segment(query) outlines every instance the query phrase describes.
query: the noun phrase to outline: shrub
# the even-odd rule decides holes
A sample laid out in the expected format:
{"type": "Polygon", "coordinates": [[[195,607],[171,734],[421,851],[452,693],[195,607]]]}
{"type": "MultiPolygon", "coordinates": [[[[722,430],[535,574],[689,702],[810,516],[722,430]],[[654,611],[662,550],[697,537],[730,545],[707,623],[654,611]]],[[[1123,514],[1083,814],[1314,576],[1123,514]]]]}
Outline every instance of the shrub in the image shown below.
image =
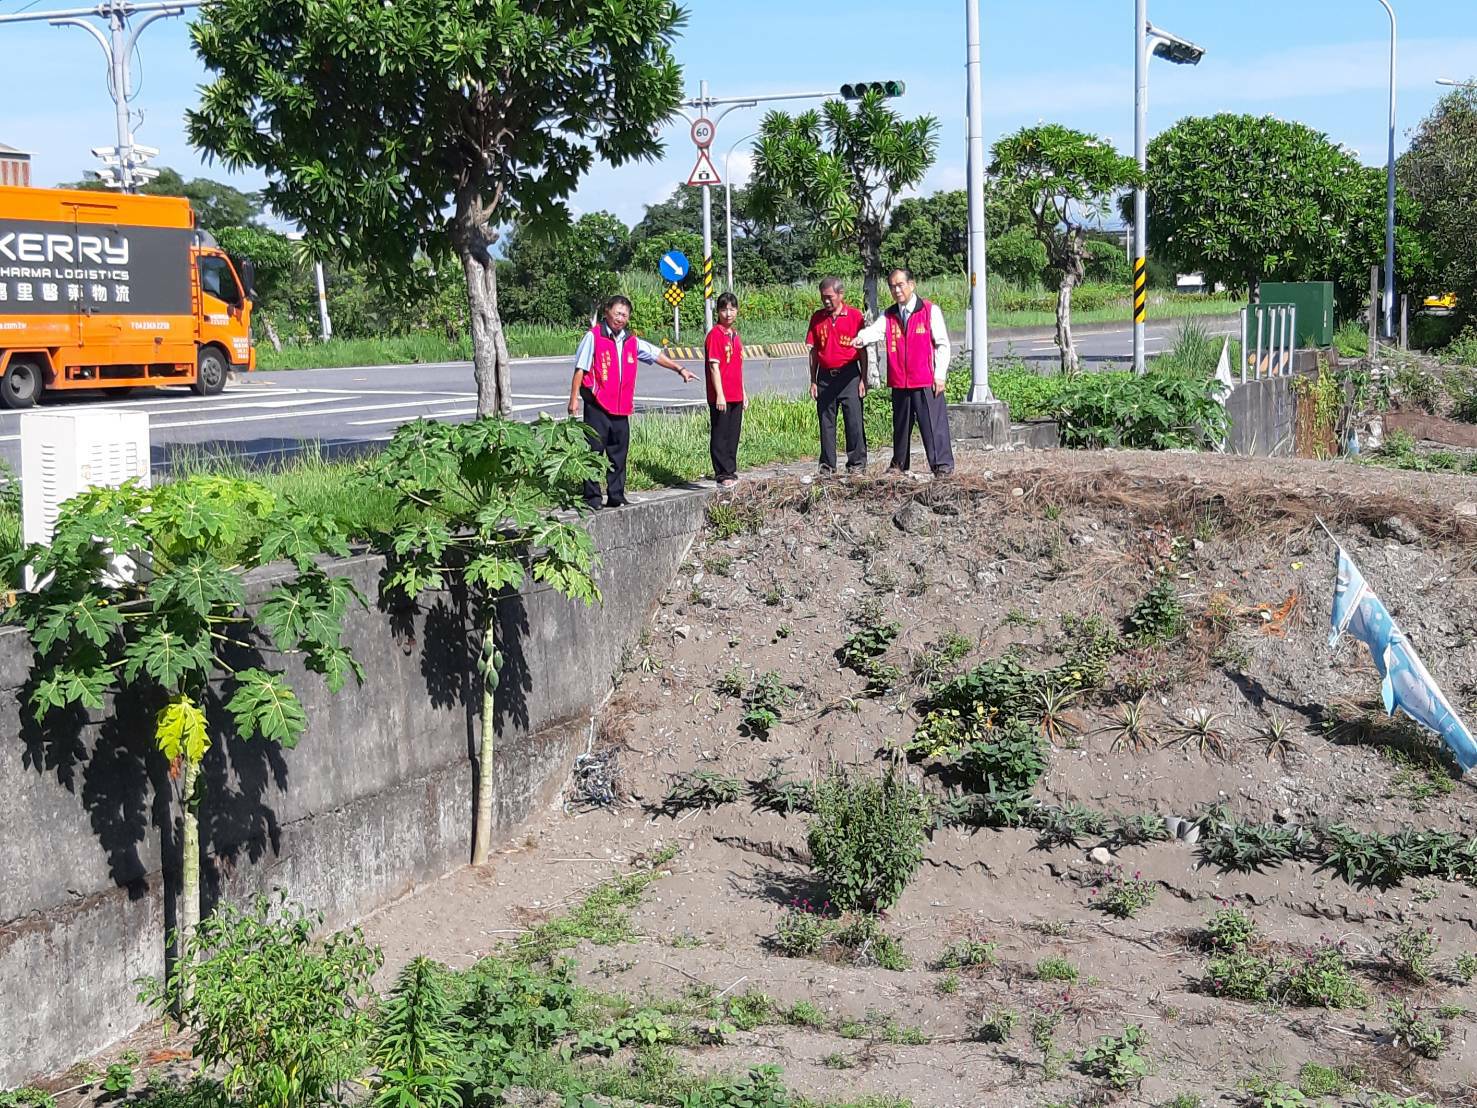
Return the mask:
{"type": "Polygon", "coordinates": [[[1120,1036],[1105,1036],[1084,1053],[1080,1066],[1085,1074],[1105,1080],[1112,1088],[1120,1091],[1138,1087],[1150,1073],[1150,1062],[1140,1051],[1147,1047],[1149,1037],[1138,1025],[1128,1025],[1120,1036]]]}
{"type": "Polygon", "coordinates": [[[1453,969],[1457,977],[1465,983],[1471,982],[1477,975],[1477,953],[1467,952],[1458,956],[1454,961],[1453,969]]]}
{"type": "Polygon", "coordinates": [[[193,1053],[203,1069],[223,1067],[227,1091],[260,1108],[309,1108],[332,1101],[335,1086],[356,1076],[362,1069],[370,1024],[364,1004],[373,994],[371,979],[383,960],[378,949],[368,946],[357,928],[317,941],[312,937],[323,917],[284,903],[276,915],[265,896],[245,912],[228,906],[201,922],[183,945],[181,957],[164,981],[146,981],[141,998],[167,1017],[173,1011],[182,1028],[193,1034],[193,1053]]]}
{"type": "Polygon", "coordinates": [[[1129,919],[1151,904],[1155,898],[1156,890],[1152,882],[1143,879],[1140,873],[1135,872],[1131,878],[1125,877],[1121,866],[1110,871],[1106,883],[1094,888],[1093,893],[1096,909],[1121,919],[1129,919]]]}
{"type": "Polygon", "coordinates": [[[1354,1082],[1341,1070],[1311,1062],[1307,1062],[1301,1067],[1298,1074],[1298,1088],[1305,1095],[1314,1097],[1331,1096],[1343,1096],[1354,1088],[1354,1082]]]}
{"type": "Polygon", "coordinates": [[[775,951],[787,957],[804,957],[816,955],[829,939],[835,927],[835,922],[825,914],[825,906],[816,910],[806,901],[796,901],[783,912],[777,925],[776,932],[770,944],[775,951]]]}
{"type": "Polygon", "coordinates": [[[1253,872],[1298,857],[1304,846],[1302,832],[1297,829],[1271,824],[1262,825],[1239,822],[1213,810],[1202,821],[1201,857],[1207,862],[1226,870],[1253,872]]]}
{"type": "Polygon", "coordinates": [[[815,810],[810,822],[808,840],[814,866],[830,892],[833,903],[844,909],[880,910],[894,904],[921,863],[930,815],[928,801],[919,788],[890,770],[881,779],[837,768],[816,787],[815,810]]]}
{"type": "Polygon", "coordinates": [[[1207,919],[1205,931],[1206,942],[1213,949],[1224,951],[1235,951],[1245,948],[1255,937],[1256,933],[1254,921],[1245,912],[1233,907],[1218,910],[1207,919]]]}
{"type": "Polygon", "coordinates": [[[1341,945],[1324,941],[1306,952],[1303,962],[1293,968],[1286,982],[1286,997],[1293,1004],[1334,1009],[1363,1007],[1368,1004],[1368,995],[1353,975],[1341,945]]]}
{"type": "Polygon", "coordinates": [[[1213,957],[1207,965],[1204,981],[1204,988],[1213,995],[1251,1002],[1264,1002],[1270,1000],[1277,991],[1282,968],[1277,961],[1267,957],[1241,952],[1236,952],[1213,957]]]}
{"type": "Polygon", "coordinates": [[[786,1015],[786,1019],[790,1024],[798,1026],[819,1027],[825,1024],[826,1018],[823,1012],[812,1002],[803,1000],[795,1003],[786,1015]]]}
{"type": "Polygon", "coordinates": [[[1150,589],[1135,605],[1126,617],[1124,628],[1126,636],[1132,641],[1141,646],[1172,641],[1184,632],[1186,624],[1184,608],[1172,580],[1166,575],[1160,575],[1150,589]]]}
{"type": "Polygon", "coordinates": [[[1415,984],[1424,984],[1431,980],[1435,973],[1435,959],[1439,944],[1432,930],[1408,926],[1392,935],[1383,952],[1386,959],[1400,976],[1415,984]]]}
{"type": "Polygon", "coordinates": [[[1388,1013],[1392,1038],[1395,1043],[1424,1058],[1437,1060],[1446,1050],[1445,1037],[1441,1029],[1434,1022],[1421,1017],[1416,1009],[1412,1008],[1402,999],[1388,1005],[1388,1013]]]}
{"type": "Polygon", "coordinates": [[[664,799],[662,808],[670,813],[694,809],[709,809],[737,801],[743,790],[743,784],[737,778],[709,771],[701,770],[679,775],[664,799]]]}
{"type": "Polygon", "coordinates": [[[957,759],[957,765],[975,791],[982,792],[1012,793],[1029,791],[1046,772],[1047,758],[1043,737],[1026,720],[1012,719],[1004,727],[966,745],[957,759]]]}
{"type": "Polygon", "coordinates": [[[1197,448],[1223,439],[1228,425],[1225,410],[1214,397],[1210,380],[1172,371],[1156,370],[1141,376],[1123,372],[1086,373],[1066,380],[1049,415],[1059,423],[1063,444],[1071,447],[1145,449],[1197,448]]]}
{"type": "Polygon", "coordinates": [[[902,672],[897,666],[881,662],[881,658],[900,632],[901,625],[893,621],[883,621],[878,613],[864,613],[859,620],[859,625],[837,651],[837,657],[841,664],[866,678],[866,694],[874,696],[885,694],[893,689],[901,679],[902,672]]]}
{"type": "Polygon", "coordinates": [[[853,920],[836,931],[835,942],[848,952],[853,963],[862,966],[874,965],[884,969],[899,971],[907,969],[910,963],[898,939],[885,933],[878,918],[866,913],[859,913],[853,920]]]}
{"type": "Polygon", "coordinates": [[[457,1088],[461,1077],[459,1039],[453,1026],[453,1002],[445,968],[428,959],[420,956],[404,967],[390,996],[384,1000],[377,1015],[372,1060],[378,1072],[372,1087],[374,1108],[394,1108],[407,1103],[423,1108],[460,1108],[461,1098],[457,1088]]]}
{"type": "Polygon", "coordinates": [[[777,673],[768,672],[757,676],[743,699],[743,711],[739,728],[741,734],[766,742],[774,726],[780,722],[782,710],[796,701],[796,690],[782,681],[777,673]]]}
{"type": "Polygon", "coordinates": [[[1084,837],[1103,835],[1107,829],[1107,820],[1103,814],[1078,804],[1070,804],[1063,806],[1041,806],[1033,815],[1031,822],[1039,830],[1037,848],[1046,849],[1059,846],[1077,846],[1084,837]]]}
{"type": "Polygon", "coordinates": [[[1164,819],[1153,813],[1122,814],[1114,819],[1112,837],[1118,847],[1145,845],[1168,840],[1170,835],[1164,819]]]}
{"type": "Polygon", "coordinates": [[[1005,1009],[995,1011],[982,1018],[976,1035],[982,1042],[1002,1043],[1008,1040],[1019,1020],[1019,1014],[1013,1010],[1005,1009]]]}

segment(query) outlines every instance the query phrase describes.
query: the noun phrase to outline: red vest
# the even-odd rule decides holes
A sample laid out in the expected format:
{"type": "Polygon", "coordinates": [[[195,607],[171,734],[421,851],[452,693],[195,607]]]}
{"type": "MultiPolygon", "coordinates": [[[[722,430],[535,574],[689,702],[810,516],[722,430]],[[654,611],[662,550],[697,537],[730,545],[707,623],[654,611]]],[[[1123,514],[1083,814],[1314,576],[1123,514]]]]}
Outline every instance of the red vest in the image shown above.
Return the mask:
{"type": "Polygon", "coordinates": [[[934,388],[934,348],[931,330],[932,304],[919,298],[918,306],[908,319],[905,335],[898,307],[894,305],[886,310],[888,384],[890,388],[934,388]]]}
{"type": "Polygon", "coordinates": [[[610,415],[628,416],[633,412],[634,394],[638,364],[637,353],[638,341],[635,335],[628,332],[622,349],[618,351],[614,339],[607,337],[603,327],[598,324],[591,329],[594,344],[590,366],[583,376],[583,385],[592,392],[599,406],[610,415]]]}

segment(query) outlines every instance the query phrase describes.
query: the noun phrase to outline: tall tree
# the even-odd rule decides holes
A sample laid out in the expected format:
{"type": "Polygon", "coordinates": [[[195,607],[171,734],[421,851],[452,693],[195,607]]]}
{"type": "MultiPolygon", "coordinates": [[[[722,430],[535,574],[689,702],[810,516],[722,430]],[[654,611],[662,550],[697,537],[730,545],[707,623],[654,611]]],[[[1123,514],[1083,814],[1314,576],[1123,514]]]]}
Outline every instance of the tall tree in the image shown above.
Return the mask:
{"type": "Polygon", "coordinates": [[[1477,322],[1477,241],[1473,221],[1473,198],[1477,196],[1477,89],[1463,88],[1446,95],[1416,129],[1409,147],[1398,163],[1398,179],[1416,203],[1415,221],[1431,246],[1431,291],[1458,293],[1456,311],[1465,322],[1477,322]]]}
{"type": "MultiPolygon", "coordinates": [[[[1150,251],[1180,272],[1203,271],[1206,281],[1252,291],[1260,280],[1331,280],[1338,283],[1339,299],[1346,309],[1367,289],[1369,267],[1383,258],[1385,196],[1383,172],[1363,168],[1353,153],[1307,125],[1275,118],[1225,113],[1183,119],[1151,141],[1148,148],[1148,230],[1150,251]]],[[[1417,260],[1414,243],[1397,241],[1397,259],[1403,264],[1417,260]]],[[[1406,280],[1414,275],[1407,267],[1399,275],[1406,280]]]]}
{"type": "Polygon", "coordinates": [[[504,291],[504,313],[508,319],[542,323],[565,324],[572,320],[589,322],[596,302],[616,284],[615,272],[624,267],[629,255],[629,230],[615,215],[601,211],[583,214],[571,227],[551,232],[533,225],[514,228],[506,253],[511,283],[504,291]]]}
{"type": "Polygon", "coordinates": [[[962,274],[968,272],[968,200],[964,190],[938,192],[926,197],[907,198],[898,203],[882,246],[883,261],[890,266],[907,266],[921,281],[940,276],[962,274]]]}
{"type": "Polygon", "coordinates": [[[826,102],[821,109],[792,116],[782,112],[769,113],[762,125],[750,191],[756,213],[772,216],[786,197],[799,201],[817,225],[838,242],[849,242],[858,249],[862,265],[865,303],[870,311],[876,312],[878,282],[883,270],[882,245],[891,209],[900,190],[919,184],[936,158],[939,123],[929,115],[907,121],[888,107],[882,93],[871,90],[853,107],[841,100],[826,102]]]}
{"type": "Polygon", "coordinates": [[[497,267],[491,251],[500,224],[565,225],[570,217],[564,201],[598,157],[613,165],[661,155],[656,129],[673,114],[681,96],[681,74],[670,47],[687,14],[673,0],[249,0],[214,0],[191,27],[195,50],[215,77],[186,119],[190,139],[230,167],[257,166],[268,174],[265,198],[272,208],[345,258],[404,273],[418,255],[458,258],[467,286],[479,414],[511,410],[510,361],[498,304],[497,267]]]}
{"type": "Polygon", "coordinates": [[[1073,289],[1084,280],[1088,255],[1087,222],[1100,222],[1118,193],[1134,185],[1140,176],[1134,159],[1119,154],[1106,140],[1056,124],[1028,127],[998,141],[993,147],[991,172],[1003,194],[1029,211],[1033,230],[1046,252],[1048,265],[1060,279],[1057,291],[1056,336],[1063,372],[1075,372],[1080,364],[1071,333],[1071,305],[1073,289]]]}

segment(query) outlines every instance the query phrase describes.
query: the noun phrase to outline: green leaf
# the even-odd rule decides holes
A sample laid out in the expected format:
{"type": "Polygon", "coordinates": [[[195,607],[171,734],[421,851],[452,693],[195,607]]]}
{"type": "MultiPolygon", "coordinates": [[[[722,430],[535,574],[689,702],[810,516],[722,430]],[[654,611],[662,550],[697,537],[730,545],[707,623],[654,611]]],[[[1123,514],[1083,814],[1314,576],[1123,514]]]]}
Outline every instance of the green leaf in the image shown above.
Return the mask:
{"type": "Polygon", "coordinates": [[[156,610],[163,610],[174,604],[182,605],[199,618],[236,610],[242,604],[244,596],[239,578],[220,564],[215,557],[202,552],[189,555],[182,563],[159,572],[148,588],[156,610]]]}
{"type": "Polygon", "coordinates": [[[238,673],[235,678],[237,689],[227,706],[235,721],[238,734],[245,739],[255,734],[288,748],[294,747],[306,727],[306,716],[296,695],[279,674],[253,668],[238,673]]]}
{"type": "Polygon", "coordinates": [[[142,671],[169,691],[188,683],[185,679],[193,675],[201,682],[208,677],[214,663],[211,640],[204,624],[172,626],[166,621],[147,623],[136,640],[128,644],[124,651],[124,677],[130,682],[135,682],[142,671]]]}
{"type": "Polygon", "coordinates": [[[187,696],[180,694],[171,698],[169,702],[156,716],[156,740],[159,750],[172,762],[182,757],[189,762],[199,764],[210,744],[204,712],[187,696]]]}

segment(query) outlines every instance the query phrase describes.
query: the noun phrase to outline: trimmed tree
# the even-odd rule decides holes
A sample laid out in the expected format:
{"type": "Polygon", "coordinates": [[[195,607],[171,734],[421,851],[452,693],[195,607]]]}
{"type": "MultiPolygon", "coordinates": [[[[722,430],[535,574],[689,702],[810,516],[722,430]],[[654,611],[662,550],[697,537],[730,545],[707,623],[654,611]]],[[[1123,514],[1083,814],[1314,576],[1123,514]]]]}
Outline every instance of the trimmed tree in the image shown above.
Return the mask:
{"type": "Polygon", "coordinates": [[[501,223],[567,225],[566,199],[598,158],[615,165],[662,154],[654,131],[672,115],[681,97],[681,74],[670,47],[686,13],[672,0],[214,0],[190,28],[195,49],[214,78],[186,119],[190,141],[231,168],[257,167],[268,175],[264,201],[341,259],[396,273],[408,273],[417,255],[457,258],[466,278],[479,415],[511,408],[509,357],[499,310],[493,246],[501,223]]]}
{"type": "Polygon", "coordinates": [[[1061,278],[1057,291],[1056,336],[1063,372],[1074,372],[1080,367],[1071,332],[1072,291],[1084,278],[1089,255],[1086,234],[1089,221],[1099,223],[1116,195],[1140,180],[1136,163],[1098,137],[1055,124],[1027,127],[998,141],[992,149],[991,172],[1007,203],[1026,209],[1031,227],[1046,253],[1048,266],[1061,278]]]}
{"type": "Polygon", "coordinates": [[[480,737],[472,863],[485,863],[491,846],[497,691],[504,659],[497,638],[497,602],[530,579],[546,584],[564,596],[590,604],[600,599],[592,574],[596,558],[592,539],[577,519],[584,509],[580,483],[603,473],[605,457],[591,450],[582,423],[543,417],[531,424],[492,417],[460,425],[421,420],[401,426],[385,449],[368,463],[366,479],[376,488],[387,488],[397,495],[397,525],[387,539],[393,555],[385,587],[413,600],[426,592],[443,590],[454,575],[465,584],[479,643],[480,737]]]}
{"type": "MultiPolygon", "coordinates": [[[[1353,153],[1307,125],[1273,118],[1225,113],[1183,119],[1153,139],[1148,146],[1148,237],[1150,252],[1181,272],[1202,271],[1207,281],[1250,291],[1261,281],[1331,280],[1337,282],[1340,305],[1347,312],[1367,294],[1370,266],[1384,259],[1385,171],[1362,167],[1353,153]]],[[[1423,262],[1423,251],[1402,220],[1397,222],[1397,277],[1403,283],[1413,278],[1423,262]]]]}
{"type": "Polygon", "coordinates": [[[878,282],[883,272],[882,246],[894,200],[901,190],[919,184],[935,160],[938,143],[938,121],[929,115],[907,121],[890,109],[881,93],[872,90],[852,106],[839,100],[825,102],[821,110],[792,115],[772,111],[764,120],[756,150],[754,173],[748,192],[752,210],[762,218],[776,219],[786,198],[796,201],[833,240],[856,246],[862,263],[866,307],[876,313],[878,282]]]}
{"type": "Polygon", "coordinates": [[[6,618],[26,625],[35,651],[28,702],[37,721],[66,709],[105,710],[107,694],[121,688],[156,704],[154,743],[180,785],[182,842],[179,929],[182,951],[200,917],[199,813],[204,797],[201,767],[212,740],[206,711],[218,698],[236,736],[294,747],[307,726],[305,714],[279,663],[269,655],[297,654],[337,692],[350,674],[362,680],[360,665],[342,644],[342,618],[351,603],[364,601],[348,578],[327,575],[319,564],[319,554],[347,555],[349,546],[335,523],[276,500],[271,492],[253,481],[198,475],[150,489],[134,484],[88,490],[62,505],[50,546],[33,544],[12,558],[8,573],[17,588],[27,565],[45,586],[19,593],[6,618]],[[254,611],[245,606],[244,575],[279,561],[292,567],[254,611]],[[147,568],[139,573],[117,563],[119,554],[147,568]]]}

